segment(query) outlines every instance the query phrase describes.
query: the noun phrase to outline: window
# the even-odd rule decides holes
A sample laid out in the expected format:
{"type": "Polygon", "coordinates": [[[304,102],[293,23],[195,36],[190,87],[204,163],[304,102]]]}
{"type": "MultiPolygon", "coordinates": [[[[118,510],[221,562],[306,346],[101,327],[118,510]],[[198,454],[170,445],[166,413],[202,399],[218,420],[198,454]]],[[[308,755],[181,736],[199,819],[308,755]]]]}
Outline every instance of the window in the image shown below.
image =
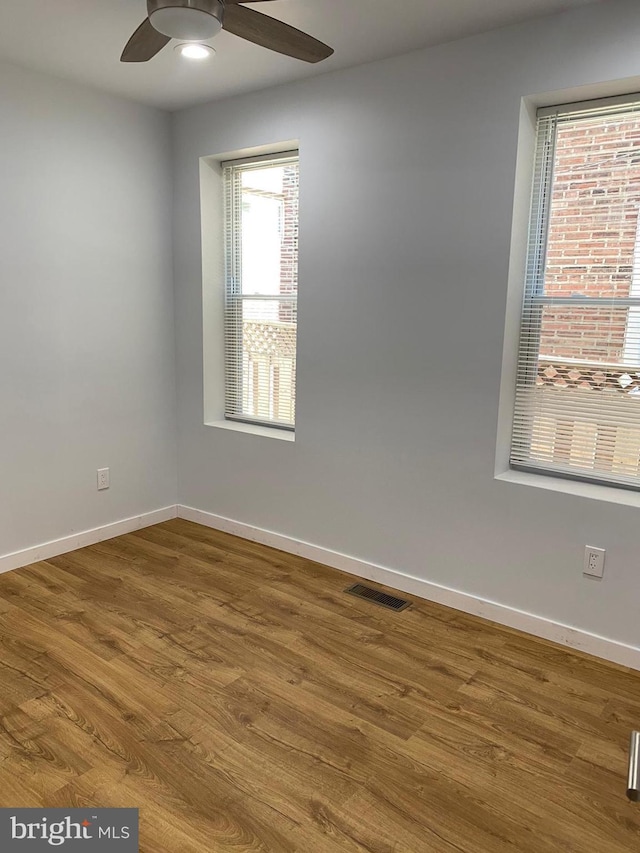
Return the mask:
{"type": "Polygon", "coordinates": [[[224,163],[226,249],[225,348],[225,418],[293,430],[295,421],[298,266],[298,204],[299,168],[297,151],[289,154],[224,163]]]}
{"type": "Polygon", "coordinates": [[[516,396],[511,452],[511,467],[640,489],[640,95],[634,100],[613,99],[539,111],[528,259],[518,361],[516,396]]]}

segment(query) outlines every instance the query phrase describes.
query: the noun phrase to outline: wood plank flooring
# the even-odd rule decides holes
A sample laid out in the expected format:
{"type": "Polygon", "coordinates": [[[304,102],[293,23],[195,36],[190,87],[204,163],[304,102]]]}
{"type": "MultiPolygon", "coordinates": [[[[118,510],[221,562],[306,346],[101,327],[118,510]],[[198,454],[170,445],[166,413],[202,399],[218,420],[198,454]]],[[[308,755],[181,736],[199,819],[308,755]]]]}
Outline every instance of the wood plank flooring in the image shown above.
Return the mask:
{"type": "Polygon", "coordinates": [[[142,853],[218,853],[249,851],[276,853],[625,853],[640,848],[640,808],[624,798],[629,730],[640,725],[640,675],[421,600],[403,613],[391,613],[342,593],[354,579],[331,569],[180,520],[176,520],[0,576],[0,806],[124,806],[140,808],[142,853]]]}

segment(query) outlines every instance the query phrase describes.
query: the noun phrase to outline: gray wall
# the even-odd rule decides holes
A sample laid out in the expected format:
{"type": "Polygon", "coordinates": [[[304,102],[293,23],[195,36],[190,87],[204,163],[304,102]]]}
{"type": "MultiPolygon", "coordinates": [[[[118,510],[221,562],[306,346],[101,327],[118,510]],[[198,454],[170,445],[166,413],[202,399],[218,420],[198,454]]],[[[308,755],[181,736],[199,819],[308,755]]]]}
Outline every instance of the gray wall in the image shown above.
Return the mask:
{"type": "Polygon", "coordinates": [[[5,554],[175,503],[175,375],[171,241],[170,121],[165,114],[2,63],[0,73],[0,551],[5,554]],[[112,485],[109,492],[96,493],[96,468],[110,466],[112,485]]]}
{"type": "MultiPolygon", "coordinates": [[[[602,93],[599,83],[640,75],[640,9],[636,2],[599,4],[574,12],[299,83],[184,111],[175,116],[175,240],[179,425],[179,495],[182,503],[313,543],[631,644],[640,643],[637,596],[640,576],[638,508],[495,480],[494,471],[521,97],[586,85],[583,95],[602,93]],[[298,431],[295,444],[203,426],[201,268],[198,157],[297,138],[301,149],[301,222],[298,431]],[[582,551],[587,543],[607,548],[606,579],[600,584],[582,579],[582,551]]],[[[610,90],[640,91],[640,76],[610,90]]]]}

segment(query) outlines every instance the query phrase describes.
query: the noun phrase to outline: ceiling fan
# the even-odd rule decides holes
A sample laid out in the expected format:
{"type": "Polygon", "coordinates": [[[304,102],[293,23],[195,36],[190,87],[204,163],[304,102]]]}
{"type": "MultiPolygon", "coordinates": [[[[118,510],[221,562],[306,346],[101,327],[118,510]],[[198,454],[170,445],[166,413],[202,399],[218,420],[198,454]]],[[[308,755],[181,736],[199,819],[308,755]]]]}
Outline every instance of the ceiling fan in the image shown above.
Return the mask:
{"type": "Polygon", "coordinates": [[[223,29],[253,43],[288,56],[315,64],[333,54],[333,49],[314,38],[289,25],[240,4],[244,2],[263,2],[263,0],[147,0],[148,16],[135,32],[127,44],[121,57],[121,62],[145,62],[151,59],[174,38],[184,41],[203,41],[211,38],[223,29]]]}

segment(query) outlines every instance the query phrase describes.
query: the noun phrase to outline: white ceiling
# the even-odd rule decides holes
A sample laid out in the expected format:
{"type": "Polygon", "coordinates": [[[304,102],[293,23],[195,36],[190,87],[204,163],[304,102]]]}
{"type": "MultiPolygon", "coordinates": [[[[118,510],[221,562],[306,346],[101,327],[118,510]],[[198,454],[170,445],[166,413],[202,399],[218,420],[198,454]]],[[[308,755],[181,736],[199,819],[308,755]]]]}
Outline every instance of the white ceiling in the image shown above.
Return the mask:
{"type": "Polygon", "coordinates": [[[129,36],[147,14],[145,0],[0,0],[0,57],[49,73],[85,82],[111,92],[166,109],[175,109],[207,100],[211,100],[374,60],[550,13],[590,3],[597,0],[275,0],[252,6],[307,32],[335,48],[335,55],[315,66],[275,54],[224,32],[211,42],[218,54],[202,64],[184,59],[169,47],[146,65],[122,65],[118,58],[129,36]]]}

